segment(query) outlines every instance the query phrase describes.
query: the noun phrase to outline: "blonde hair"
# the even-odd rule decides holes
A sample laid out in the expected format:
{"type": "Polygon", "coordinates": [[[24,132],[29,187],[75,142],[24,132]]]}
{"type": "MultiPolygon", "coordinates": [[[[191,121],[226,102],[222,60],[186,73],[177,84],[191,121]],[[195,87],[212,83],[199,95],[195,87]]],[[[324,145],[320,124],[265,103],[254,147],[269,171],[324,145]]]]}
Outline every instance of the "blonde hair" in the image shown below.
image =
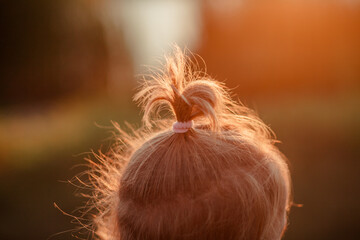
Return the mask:
{"type": "Polygon", "coordinates": [[[91,162],[90,180],[95,189],[91,197],[97,212],[93,219],[96,236],[101,239],[119,239],[123,240],[144,239],[280,239],[286,226],[287,213],[289,209],[291,189],[289,171],[285,158],[275,146],[271,131],[252,111],[231,99],[224,85],[195,69],[183,52],[176,46],[173,55],[166,58],[165,71],[154,75],[150,80],[145,80],[141,89],[134,98],[142,104],[144,111],[144,127],[127,134],[116,125],[120,132],[117,143],[109,153],[96,155],[100,163],[91,162]],[[185,133],[176,133],[171,130],[171,123],[175,121],[181,122],[194,121],[194,126],[185,133]],[[173,114],[160,120],[159,115],[164,115],[162,106],[168,106],[173,114]]]}

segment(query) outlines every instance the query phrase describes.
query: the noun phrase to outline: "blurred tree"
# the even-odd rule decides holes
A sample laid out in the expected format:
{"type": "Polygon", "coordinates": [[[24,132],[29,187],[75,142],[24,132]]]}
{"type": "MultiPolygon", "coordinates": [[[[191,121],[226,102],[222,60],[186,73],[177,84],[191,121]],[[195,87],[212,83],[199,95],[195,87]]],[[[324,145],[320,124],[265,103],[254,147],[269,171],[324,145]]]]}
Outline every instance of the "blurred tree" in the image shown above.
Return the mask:
{"type": "Polygon", "coordinates": [[[98,91],[106,86],[108,58],[108,53],[103,32],[103,27],[92,10],[91,6],[84,1],[78,0],[56,0],[52,1],[42,0],[22,0],[18,1],[3,1],[0,13],[1,28],[0,49],[1,54],[0,63],[0,77],[1,81],[0,94],[0,106],[7,106],[15,104],[27,105],[55,99],[81,91],[91,93],[98,91]]]}

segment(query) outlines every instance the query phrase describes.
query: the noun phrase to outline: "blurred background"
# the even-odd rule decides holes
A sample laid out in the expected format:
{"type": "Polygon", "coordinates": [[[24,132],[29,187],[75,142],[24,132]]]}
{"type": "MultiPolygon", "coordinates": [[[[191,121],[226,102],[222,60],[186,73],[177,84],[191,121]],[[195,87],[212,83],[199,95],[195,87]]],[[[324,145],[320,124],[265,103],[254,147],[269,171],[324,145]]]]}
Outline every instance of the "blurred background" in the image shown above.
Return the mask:
{"type": "Polygon", "coordinates": [[[111,121],[140,124],[140,111],[131,100],[139,81],[138,76],[147,72],[146,66],[158,67],[163,55],[169,51],[173,42],[186,47],[203,58],[209,74],[220,81],[224,81],[244,104],[256,110],[260,116],[276,133],[281,142],[278,146],[289,159],[294,189],[294,201],[304,206],[292,208],[286,240],[319,239],[360,239],[360,31],[360,1],[354,0],[203,0],[16,0],[2,0],[0,10],[0,225],[0,239],[8,240],[23,239],[71,239],[72,219],[54,207],[54,201],[63,210],[69,213],[83,204],[84,199],[78,197],[76,188],[64,182],[85,169],[75,166],[83,163],[90,150],[107,149],[111,143],[111,121]]]}

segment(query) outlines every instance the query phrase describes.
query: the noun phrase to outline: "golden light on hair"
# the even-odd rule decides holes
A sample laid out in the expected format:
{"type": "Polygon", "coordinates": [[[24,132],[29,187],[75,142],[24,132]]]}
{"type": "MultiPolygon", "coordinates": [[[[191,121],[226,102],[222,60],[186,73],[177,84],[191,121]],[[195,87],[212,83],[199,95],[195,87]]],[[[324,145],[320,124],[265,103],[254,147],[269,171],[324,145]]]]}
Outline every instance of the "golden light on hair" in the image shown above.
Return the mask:
{"type": "Polygon", "coordinates": [[[225,86],[195,68],[189,59],[179,48],[175,46],[173,55],[167,57],[164,71],[145,81],[135,98],[144,108],[144,127],[127,134],[118,127],[120,132],[119,141],[109,154],[96,155],[101,163],[91,165],[92,169],[89,173],[92,185],[95,189],[91,198],[97,213],[93,219],[96,235],[101,239],[119,239],[123,240],[138,239],[280,239],[286,226],[287,215],[291,202],[291,188],[289,171],[285,158],[275,146],[272,132],[251,110],[232,100],[225,86]],[[194,125],[186,132],[178,133],[172,130],[173,121],[184,122],[194,121],[194,125]],[[163,105],[168,106],[173,116],[166,119],[159,119],[153,113],[163,105]]]}

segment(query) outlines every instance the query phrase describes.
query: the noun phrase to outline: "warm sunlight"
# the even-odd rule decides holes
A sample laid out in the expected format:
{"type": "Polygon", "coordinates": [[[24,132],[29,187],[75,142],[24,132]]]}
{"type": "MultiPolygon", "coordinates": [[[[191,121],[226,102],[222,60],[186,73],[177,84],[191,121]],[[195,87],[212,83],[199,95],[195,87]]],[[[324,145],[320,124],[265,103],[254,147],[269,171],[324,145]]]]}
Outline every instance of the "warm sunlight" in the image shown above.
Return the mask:
{"type": "Polygon", "coordinates": [[[54,202],[65,213],[70,213],[85,203],[77,188],[66,182],[84,169],[84,159],[100,149],[106,153],[113,144],[115,121],[122,127],[130,125],[140,128],[142,113],[132,98],[143,81],[143,76],[161,74],[161,63],[175,44],[192,52],[189,57],[212,77],[230,89],[232,98],[255,110],[259,116],[277,135],[276,145],[288,159],[295,204],[303,204],[301,208],[293,207],[289,215],[287,231],[282,239],[290,240],[315,239],[356,239],[358,224],[360,191],[355,187],[359,184],[360,113],[360,0],[322,0],[314,1],[294,0],[242,1],[222,0],[104,0],[99,1],[83,0],[48,1],[44,0],[22,0],[4,2],[0,12],[1,23],[0,66],[0,186],[1,198],[0,239],[71,239],[72,235],[92,238],[86,228],[78,231],[70,218],[54,207],[54,202]]]}

